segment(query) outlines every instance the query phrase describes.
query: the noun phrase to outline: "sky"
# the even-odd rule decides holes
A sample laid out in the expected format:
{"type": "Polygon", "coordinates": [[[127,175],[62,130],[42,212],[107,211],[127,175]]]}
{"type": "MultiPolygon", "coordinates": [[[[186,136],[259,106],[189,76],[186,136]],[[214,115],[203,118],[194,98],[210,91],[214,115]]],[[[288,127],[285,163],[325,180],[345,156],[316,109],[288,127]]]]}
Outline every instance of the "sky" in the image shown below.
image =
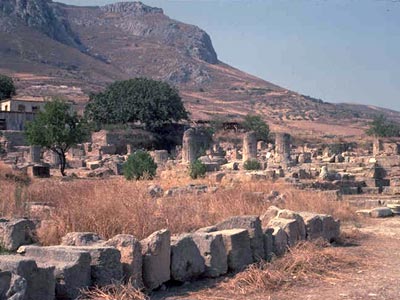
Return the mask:
{"type": "MultiPolygon", "coordinates": [[[[369,104],[394,109],[400,111],[400,0],[208,0],[142,0],[144,4],[163,8],[166,15],[183,22],[196,25],[205,30],[211,37],[220,60],[249,73],[291,90],[330,102],[340,102],[369,104]]],[[[105,0],[57,0],[61,2],[77,5],[101,5],[119,1],[105,0]]]]}

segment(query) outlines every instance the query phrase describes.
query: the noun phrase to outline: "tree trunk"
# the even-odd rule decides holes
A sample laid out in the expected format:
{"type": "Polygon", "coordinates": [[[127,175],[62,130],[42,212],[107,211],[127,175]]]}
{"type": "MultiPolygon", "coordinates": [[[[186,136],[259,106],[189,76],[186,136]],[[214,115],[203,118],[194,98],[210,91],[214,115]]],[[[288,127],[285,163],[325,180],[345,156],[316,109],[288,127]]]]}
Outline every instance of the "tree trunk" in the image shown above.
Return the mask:
{"type": "Polygon", "coordinates": [[[61,153],[59,153],[60,163],[60,170],[61,174],[63,177],[67,175],[65,173],[66,163],[66,159],[64,151],[61,151],[61,153]]]}

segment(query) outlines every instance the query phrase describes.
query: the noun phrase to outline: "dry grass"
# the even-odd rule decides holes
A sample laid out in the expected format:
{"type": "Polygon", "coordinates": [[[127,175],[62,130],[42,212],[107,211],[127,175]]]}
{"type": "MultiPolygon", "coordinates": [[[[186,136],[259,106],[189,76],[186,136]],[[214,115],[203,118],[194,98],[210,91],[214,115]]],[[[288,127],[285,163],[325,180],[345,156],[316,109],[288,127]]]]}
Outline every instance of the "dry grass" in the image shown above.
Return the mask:
{"type": "Polygon", "coordinates": [[[303,242],[291,249],[286,255],[281,258],[277,259],[271,263],[263,262],[249,266],[244,272],[238,274],[232,279],[227,282],[222,283],[221,287],[232,292],[247,295],[254,293],[271,291],[275,290],[309,280],[322,280],[331,282],[345,279],[345,270],[349,270],[359,265],[359,258],[343,252],[343,249],[330,247],[321,242],[303,242]]]}
{"type": "MultiPolygon", "coordinates": [[[[354,213],[347,203],[327,199],[325,195],[315,192],[294,190],[289,186],[279,183],[266,182],[246,183],[239,183],[232,185],[222,186],[214,193],[208,193],[200,195],[186,194],[178,196],[155,199],[151,198],[148,193],[148,186],[152,184],[159,184],[165,189],[175,186],[186,185],[192,181],[186,176],[179,176],[149,181],[128,182],[122,178],[99,180],[77,179],[70,181],[62,181],[56,178],[39,180],[33,180],[28,186],[12,180],[7,180],[0,176],[0,208],[3,216],[7,217],[27,215],[24,209],[25,202],[46,202],[55,207],[49,221],[37,234],[44,245],[57,244],[62,236],[68,232],[77,231],[91,231],[96,232],[106,239],[121,233],[132,234],[141,239],[155,231],[164,228],[168,228],[174,233],[189,232],[198,228],[214,224],[228,217],[238,215],[260,215],[272,204],[253,192],[263,192],[267,194],[272,190],[277,190],[284,194],[285,202],[280,206],[299,211],[310,211],[322,213],[328,213],[345,221],[354,219],[354,213]]],[[[214,184],[206,179],[194,183],[205,183],[209,185],[214,184]]],[[[1,172],[10,172],[2,167],[1,172]]]]}
{"type": "Polygon", "coordinates": [[[140,290],[135,288],[130,284],[124,284],[119,283],[100,288],[96,288],[88,290],[83,291],[81,296],[78,298],[81,300],[148,300],[149,298],[140,290]]]}

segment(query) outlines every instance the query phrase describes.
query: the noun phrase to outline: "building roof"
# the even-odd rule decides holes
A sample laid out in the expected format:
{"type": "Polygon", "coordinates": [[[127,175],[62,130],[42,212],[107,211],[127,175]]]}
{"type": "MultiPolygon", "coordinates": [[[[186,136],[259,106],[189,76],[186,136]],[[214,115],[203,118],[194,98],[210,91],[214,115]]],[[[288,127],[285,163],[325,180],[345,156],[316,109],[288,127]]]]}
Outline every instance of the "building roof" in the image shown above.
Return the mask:
{"type": "Polygon", "coordinates": [[[15,97],[7,99],[5,99],[1,101],[0,102],[16,101],[23,102],[45,102],[44,98],[42,97],[24,96],[22,96],[17,98],[15,97]]]}

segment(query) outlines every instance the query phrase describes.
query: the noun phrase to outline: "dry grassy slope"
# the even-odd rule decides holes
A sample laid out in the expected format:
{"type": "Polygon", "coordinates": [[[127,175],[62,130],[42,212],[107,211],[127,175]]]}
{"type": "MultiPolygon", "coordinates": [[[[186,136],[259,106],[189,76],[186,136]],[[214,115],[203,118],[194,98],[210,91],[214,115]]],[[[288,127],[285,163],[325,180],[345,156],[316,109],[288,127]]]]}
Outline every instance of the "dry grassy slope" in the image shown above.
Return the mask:
{"type": "MultiPolygon", "coordinates": [[[[61,85],[81,87],[84,92],[98,91],[112,81],[140,76],[144,76],[167,81],[178,86],[193,119],[207,119],[221,113],[231,119],[236,119],[250,112],[263,114],[275,130],[312,134],[337,134],[346,135],[361,134],[366,121],[371,115],[382,112],[400,121],[400,113],[359,105],[335,105],[318,101],[287,90],[243,72],[218,61],[208,35],[197,27],[170,19],[159,10],[136,3],[102,7],[77,7],[51,3],[68,23],[68,27],[78,38],[81,45],[76,47],[59,42],[37,29],[29,27],[15,16],[0,15],[0,67],[0,72],[10,74],[20,79],[18,85],[20,94],[34,94],[47,95],[49,88],[31,89],[35,85],[50,85],[54,94],[54,86],[61,85]]],[[[83,95],[77,97],[75,93],[70,94],[76,100],[84,102],[88,99],[83,95]]],[[[32,0],[40,3],[45,0],[32,0]]]]}

